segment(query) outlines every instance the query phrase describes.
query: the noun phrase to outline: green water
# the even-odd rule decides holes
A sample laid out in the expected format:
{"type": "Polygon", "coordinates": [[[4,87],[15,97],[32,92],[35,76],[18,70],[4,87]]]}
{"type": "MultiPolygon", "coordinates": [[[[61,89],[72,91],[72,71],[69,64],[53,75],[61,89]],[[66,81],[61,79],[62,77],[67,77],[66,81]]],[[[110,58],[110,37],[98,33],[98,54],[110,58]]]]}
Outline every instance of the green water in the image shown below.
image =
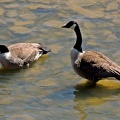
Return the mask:
{"type": "Polygon", "coordinates": [[[99,82],[95,88],[91,88],[87,87],[87,81],[84,79],[76,75],[72,69],[69,56],[70,50],[73,45],[75,41],[75,35],[73,31],[66,29],[62,29],[61,26],[71,20],[77,21],[80,26],[83,38],[83,50],[95,50],[99,51],[103,53],[119,64],[120,64],[120,49],[119,51],[120,39],[120,1],[118,0],[58,0],[12,0],[0,0],[0,44],[8,45],[19,42],[40,42],[46,45],[52,49],[52,51],[49,55],[45,55],[33,64],[31,65],[29,69],[13,70],[0,70],[0,120],[100,120],[120,120],[120,103],[120,82],[116,80],[112,81],[108,79],[99,82]]]}

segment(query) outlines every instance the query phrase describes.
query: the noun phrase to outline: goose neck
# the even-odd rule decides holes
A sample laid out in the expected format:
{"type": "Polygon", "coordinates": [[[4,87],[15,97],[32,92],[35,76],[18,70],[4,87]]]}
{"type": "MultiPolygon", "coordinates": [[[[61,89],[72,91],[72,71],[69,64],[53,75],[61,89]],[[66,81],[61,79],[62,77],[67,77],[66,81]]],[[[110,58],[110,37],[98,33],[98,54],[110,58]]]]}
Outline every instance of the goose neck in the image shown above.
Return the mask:
{"type": "Polygon", "coordinates": [[[82,37],[80,29],[78,25],[77,25],[74,30],[76,34],[77,37],[76,42],[74,46],[74,48],[81,52],[82,52],[82,37]]]}

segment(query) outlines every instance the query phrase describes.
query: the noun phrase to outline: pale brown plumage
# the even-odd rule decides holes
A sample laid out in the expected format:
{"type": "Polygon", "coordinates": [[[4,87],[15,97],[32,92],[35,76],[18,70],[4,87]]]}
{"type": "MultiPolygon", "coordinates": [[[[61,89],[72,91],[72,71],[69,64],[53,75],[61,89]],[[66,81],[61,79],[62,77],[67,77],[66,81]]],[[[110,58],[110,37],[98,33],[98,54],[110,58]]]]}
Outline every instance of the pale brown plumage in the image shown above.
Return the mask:
{"type": "Polygon", "coordinates": [[[7,57],[6,59],[5,55],[0,54],[0,68],[3,67],[8,69],[13,68],[20,68],[24,66],[24,60],[23,60],[15,55],[11,53],[9,53],[8,52],[7,57]]]}
{"type": "Polygon", "coordinates": [[[22,58],[20,59],[24,60],[24,62],[28,63],[29,61],[29,63],[34,61],[35,57],[36,56],[38,52],[42,52],[44,50],[40,49],[42,48],[42,45],[37,43],[15,43],[17,44],[13,44],[8,47],[8,48],[12,54],[13,54],[19,58],[22,58]]]}
{"type": "Polygon", "coordinates": [[[2,52],[2,54],[0,54],[0,61],[3,66],[7,68],[20,68],[25,66],[29,66],[29,64],[30,64],[34,61],[38,59],[42,54],[46,54],[46,53],[50,52],[50,49],[41,45],[40,43],[18,43],[10,45],[7,49],[7,47],[3,45],[0,45],[0,52],[2,52]]]}

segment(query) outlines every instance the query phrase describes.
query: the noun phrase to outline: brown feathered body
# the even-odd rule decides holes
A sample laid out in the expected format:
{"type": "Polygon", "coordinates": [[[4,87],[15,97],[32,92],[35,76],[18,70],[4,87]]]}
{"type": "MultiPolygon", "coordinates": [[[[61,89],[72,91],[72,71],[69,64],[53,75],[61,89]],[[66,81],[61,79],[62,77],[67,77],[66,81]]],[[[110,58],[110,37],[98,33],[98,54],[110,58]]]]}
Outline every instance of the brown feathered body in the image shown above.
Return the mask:
{"type": "Polygon", "coordinates": [[[96,81],[103,79],[101,78],[114,77],[119,80],[120,80],[120,66],[116,64],[116,63],[112,61],[107,57],[101,53],[96,51],[88,51],[78,52],[78,51],[74,49],[72,50],[71,51],[71,60],[73,68],[76,73],[82,77],[92,81],[94,82],[98,82],[96,81]]]}
{"type": "Polygon", "coordinates": [[[24,66],[24,60],[23,60],[15,55],[9,52],[10,53],[6,53],[3,55],[4,54],[0,54],[0,68],[3,68],[1,67],[9,69],[12,68],[20,68],[24,66]]]}
{"type": "Polygon", "coordinates": [[[2,65],[6,68],[20,68],[25,66],[29,66],[29,64],[30,64],[34,61],[38,59],[42,54],[47,54],[45,53],[50,52],[50,49],[41,45],[40,43],[15,43],[17,44],[13,44],[9,46],[8,45],[9,53],[5,53],[4,55],[0,54],[0,61],[2,65]]]}
{"type": "Polygon", "coordinates": [[[75,21],[71,21],[66,24],[67,25],[62,26],[62,28],[70,28],[74,30],[76,34],[77,40],[76,38],[76,42],[71,51],[70,54],[72,66],[75,72],[80,76],[87,79],[92,81],[95,82],[95,83],[103,78],[111,77],[115,77],[116,79],[120,80],[120,66],[118,65],[112,61],[107,57],[101,53],[100,52],[92,51],[83,51],[82,48],[82,35],[80,29],[78,25],[75,21]]]}
{"type": "Polygon", "coordinates": [[[38,53],[42,53],[42,49],[40,48],[42,48],[41,44],[35,43],[15,43],[17,44],[13,44],[8,47],[8,48],[12,54],[13,54],[19,58],[21,58],[23,60],[27,59],[29,56],[29,62],[33,62],[38,53]]]}

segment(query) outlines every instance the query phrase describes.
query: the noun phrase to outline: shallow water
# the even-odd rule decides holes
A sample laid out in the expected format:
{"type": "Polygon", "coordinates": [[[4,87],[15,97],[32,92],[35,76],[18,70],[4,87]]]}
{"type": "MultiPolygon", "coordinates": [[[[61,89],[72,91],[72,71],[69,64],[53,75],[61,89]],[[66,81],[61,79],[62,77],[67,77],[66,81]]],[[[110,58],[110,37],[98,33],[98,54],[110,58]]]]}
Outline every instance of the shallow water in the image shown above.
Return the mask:
{"type": "Polygon", "coordinates": [[[40,42],[50,47],[53,51],[49,55],[45,55],[33,64],[31,65],[29,69],[13,70],[0,70],[0,120],[96,120],[100,119],[105,120],[120,120],[120,103],[119,105],[120,99],[120,82],[116,80],[110,80],[108,79],[100,81],[95,88],[89,88],[92,86],[85,80],[75,74],[71,67],[69,54],[70,50],[74,43],[75,35],[72,30],[65,29],[61,29],[61,26],[71,20],[77,21],[80,26],[82,32],[83,40],[83,50],[97,50],[103,53],[119,64],[120,64],[120,52],[119,48],[120,42],[120,0],[99,0],[101,1],[93,0],[51,0],[19,0],[0,0],[0,44],[4,44],[9,45],[13,43],[22,42],[40,42]]]}

